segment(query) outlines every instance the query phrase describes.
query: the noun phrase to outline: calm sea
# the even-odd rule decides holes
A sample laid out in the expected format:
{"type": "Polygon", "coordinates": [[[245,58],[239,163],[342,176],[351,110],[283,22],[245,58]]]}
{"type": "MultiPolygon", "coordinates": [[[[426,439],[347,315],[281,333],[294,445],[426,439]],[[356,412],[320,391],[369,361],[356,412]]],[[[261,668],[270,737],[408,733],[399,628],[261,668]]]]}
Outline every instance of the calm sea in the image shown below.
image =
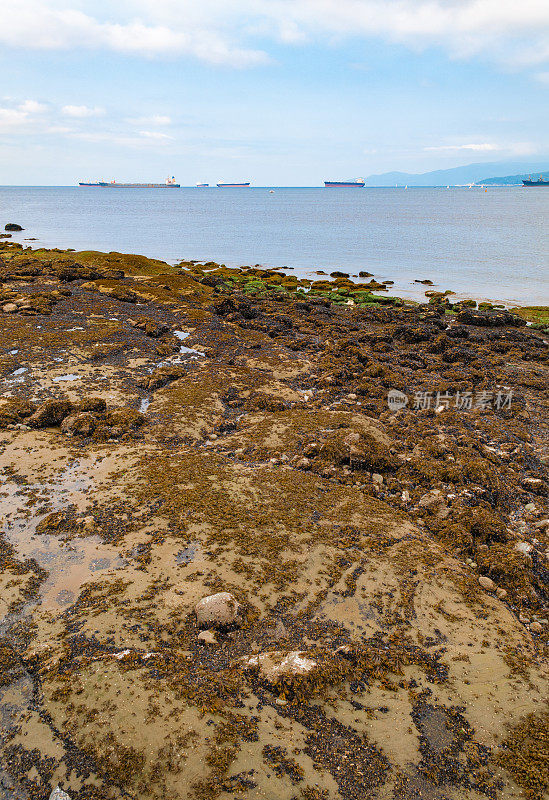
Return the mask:
{"type": "Polygon", "coordinates": [[[317,269],[328,272],[338,269],[355,275],[361,269],[395,282],[394,293],[421,299],[425,288],[413,283],[415,279],[431,279],[438,289],[455,291],[459,297],[471,296],[517,304],[549,304],[549,190],[513,188],[378,189],[275,188],[223,189],[110,189],[75,187],[0,187],[0,229],[7,222],[20,223],[26,231],[13,237],[19,242],[34,236],[35,240],[27,245],[140,253],[173,263],[182,259],[205,259],[233,265],[291,266],[295,275],[311,277],[317,269]]]}

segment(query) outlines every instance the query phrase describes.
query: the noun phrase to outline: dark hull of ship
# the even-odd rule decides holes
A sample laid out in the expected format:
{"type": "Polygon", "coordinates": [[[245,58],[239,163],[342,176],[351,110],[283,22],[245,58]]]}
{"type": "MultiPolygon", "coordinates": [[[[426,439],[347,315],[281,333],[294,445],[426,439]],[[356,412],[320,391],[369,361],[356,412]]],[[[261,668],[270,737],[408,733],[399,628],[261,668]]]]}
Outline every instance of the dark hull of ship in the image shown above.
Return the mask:
{"type": "Polygon", "coordinates": [[[104,182],[90,183],[80,182],[79,186],[90,186],[106,188],[176,188],[180,188],[180,184],[170,184],[142,183],[144,184],[136,183],[110,183],[104,182]]]}
{"type": "Polygon", "coordinates": [[[349,188],[363,188],[365,185],[365,183],[360,181],[351,181],[347,182],[343,181],[325,181],[324,183],[325,187],[330,188],[342,188],[340,187],[349,188]]]}
{"type": "Polygon", "coordinates": [[[250,182],[247,182],[243,183],[217,183],[217,187],[222,188],[235,188],[248,187],[250,186],[250,182]]]}
{"type": "Polygon", "coordinates": [[[523,182],[522,180],[524,186],[544,186],[549,187],[549,180],[524,180],[523,178],[523,182]]]}

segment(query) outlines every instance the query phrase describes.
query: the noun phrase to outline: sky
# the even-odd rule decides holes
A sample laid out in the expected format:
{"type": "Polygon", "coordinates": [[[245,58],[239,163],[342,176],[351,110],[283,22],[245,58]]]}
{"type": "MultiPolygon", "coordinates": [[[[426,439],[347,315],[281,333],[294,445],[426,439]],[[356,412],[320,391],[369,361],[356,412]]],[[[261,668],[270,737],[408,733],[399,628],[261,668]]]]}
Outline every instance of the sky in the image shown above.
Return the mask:
{"type": "Polygon", "coordinates": [[[480,161],[520,160],[537,162],[549,156],[549,0],[116,0],[0,0],[0,185],[71,185],[80,180],[163,180],[172,173],[183,186],[203,182],[251,180],[256,185],[317,185],[326,179],[349,179],[392,170],[421,172],[480,161]]]}

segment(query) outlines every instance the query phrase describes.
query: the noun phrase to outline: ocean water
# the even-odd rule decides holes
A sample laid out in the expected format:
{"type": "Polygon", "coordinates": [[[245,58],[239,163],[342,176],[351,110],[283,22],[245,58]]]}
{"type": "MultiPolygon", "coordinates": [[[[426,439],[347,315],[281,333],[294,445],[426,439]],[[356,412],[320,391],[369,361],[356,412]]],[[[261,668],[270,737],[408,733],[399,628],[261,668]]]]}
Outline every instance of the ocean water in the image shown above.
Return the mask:
{"type": "Polygon", "coordinates": [[[390,293],[421,299],[426,288],[413,282],[417,279],[432,279],[436,289],[454,291],[458,298],[472,297],[514,304],[549,304],[549,189],[501,187],[480,188],[348,189],[302,188],[197,189],[109,189],[78,187],[0,187],[0,229],[7,221],[21,224],[26,230],[12,237],[25,245],[138,253],[174,263],[182,259],[212,260],[232,266],[256,264],[292,268],[292,274],[311,278],[320,269],[328,273],[337,269],[356,275],[360,269],[373,273],[377,279],[396,282],[390,293]]]}

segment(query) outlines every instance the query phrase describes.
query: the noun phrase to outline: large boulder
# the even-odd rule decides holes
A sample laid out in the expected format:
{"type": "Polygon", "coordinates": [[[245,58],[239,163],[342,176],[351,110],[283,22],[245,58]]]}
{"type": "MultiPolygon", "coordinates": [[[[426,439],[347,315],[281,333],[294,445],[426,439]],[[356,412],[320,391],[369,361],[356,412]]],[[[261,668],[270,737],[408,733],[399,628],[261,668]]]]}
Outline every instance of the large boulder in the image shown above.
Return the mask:
{"type": "Polygon", "coordinates": [[[78,435],[88,437],[92,435],[96,428],[97,424],[93,415],[89,412],[80,412],[82,413],[72,414],[65,418],[61,425],[61,431],[70,435],[78,435]]]}
{"type": "Polygon", "coordinates": [[[80,412],[91,412],[102,413],[106,411],[106,402],[104,398],[95,396],[90,396],[79,399],[75,409],[80,412]]]}
{"type": "Polygon", "coordinates": [[[222,627],[230,625],[236,621],[239,605],[234,596],[227,592],[222,592],[202,598],[195,607],[195,612],[197,620],[199,626],[207,626],[222,627]]]}
{"type": "Polygon", "coordinates": [[[505,310],[499,311],[479,311],[472,309],[465,309],[458,314],[457,319],[458,323],[465,325],[471,325],[487,327],[494,327],[511,326],[518,327],[526,325],[525,320],[505,310]]]}
{"type": "Polygon", "coordinates": [[[19,225],[14,223],[8,223],[4,226],[6,231],[11,231],[16,232],[25,230],[19,225]]]}
{"type": "Polygon", "coordinates": [[[66,400],[49,399],[42,403],[38,408],[25,422],[32,427],[39,428],[51,427],[59,425],[72,411],[72,405],[70,401],[66,400]]]}

